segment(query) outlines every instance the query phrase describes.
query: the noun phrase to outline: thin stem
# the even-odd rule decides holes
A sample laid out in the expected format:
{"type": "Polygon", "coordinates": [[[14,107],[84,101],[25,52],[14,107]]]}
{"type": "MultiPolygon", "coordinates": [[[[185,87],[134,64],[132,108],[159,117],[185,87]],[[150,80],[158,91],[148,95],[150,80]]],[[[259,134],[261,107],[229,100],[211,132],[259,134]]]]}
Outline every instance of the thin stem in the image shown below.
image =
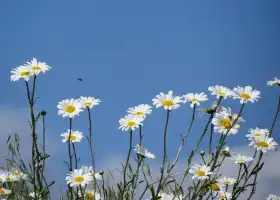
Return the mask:
{"type": "Polygon", "coordinates": [[[78,162],[76,150],[75,145],[72,141],[73,153],[74,151],[75,164],[75,168],[78,169],[78,162]]]}
{"type": "Polygon", "coordinates": [[[102,187],[104,200],[106,199],[106,192],[105,188],[104,177],[102,173],[102,187]]]}
{"type": "Polygon", "coordinates": [[[163,155],[163,157],[161,169],[161,174],[160,179],[157,190],[156,195],[157,198],[159,193],[160,192],[162,180],[163,180],[164,171],[167,157],[167,144],[166,146],[167,142],[167,131],[169,119],[169,116],[170,110],[167,110],[166,117],[166,121],[164,131],[164,137],[163,152],[164,150],[163,155]]]}
{"type": "MultiPolygon", "coordinates": [[[[45,123],[45,115],[43,115],[42,119],[43,117],[43,153],[44,157],[45,157],[46,151],[46,141],[45,136],[46,132],[45,123]]],[[[42,167],[44,171],[45,164],[45,160],[46,159],[44,158],[42,167]]]]}
{"type": "Polygon", "coordinates": [[[194,104],[193,109],[191,121],[188,129],[186,133],[182,138],[182,140],[178,150],[177,153],[175,160],[171,167],[167,170],[169,174],[175,166],[178,161],[181,151],[184,145],[185,141],[187,138],[192,128],[195,117],[196,104],[194,104]]]}
{"type": "MultiPolygon", "coordinates": [[[[72,118],[70,118],[69,133],[68,144],[68,148],[69,164],[69,170],[71,173],[72,169],[72,161],[71,146],[71,141],[70,137],[71,139],[72,129],[72,118]]],[[[68,187],[68,188],[70,195],[70,200],[73,200],[73,193],[72,186],[71,188],[69,184],[68,187]]]]}

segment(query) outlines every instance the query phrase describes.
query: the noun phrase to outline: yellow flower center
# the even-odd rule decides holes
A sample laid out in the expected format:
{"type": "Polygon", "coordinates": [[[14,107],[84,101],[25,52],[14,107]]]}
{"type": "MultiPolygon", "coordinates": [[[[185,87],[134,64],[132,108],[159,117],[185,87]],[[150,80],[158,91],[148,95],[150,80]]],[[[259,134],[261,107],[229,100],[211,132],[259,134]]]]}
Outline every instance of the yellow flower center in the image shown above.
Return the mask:
{"type": "Polygon", "coordinates": [[[248,99],[251,98],[249,94],[244,93],[239,96],[244,99],[248,99]]]}
{"type": "Polygon", "coordinates": [[[16,172],[11,173],[15,176],[19,176],[20,175],[19,172],[16,171],[16,172]]]}
{"type": "Polygon", "coordinates": [[[82,176],[78,176],[73,180],[76,182],[80,183],[84,181],[84,178],[82,176]]]}
{"type": "Polygon", "coordinates": [[[228,180],[225,181],[226,185],[228,185],[232,183],[228,180]]]}
{"type": "Polygon", "coordinates": [[[73,106],[67,106],[65,110],[65,111],[69,113],[73,113],[74,112],[76,108],[73,106]]]}
{"type": "Polygon", "coordinates": [[[219,92],[217,93],[221,96],[224,96],[226,94],[223,92],[219,92]]]}
{"type": "Polygon", "coordinates": [[[194,98],[190,100],[192,101],[190,102],[197,102],[199,100],[195,98],[194,98]]]}
{"type": "Polygon", "coordinates": [[[211,189],[214,191],[219,191],[220,189],[218,185],[219,184],[213,183],[215,184],[211,184],[211,189]]]}
{"type": "Polygon", "coordinates": [[[32,70],[35,70],[38,71],[42,69],[38,66],[34,66],[33,68],[32,66],[32,70]]]}
{"type": "Polygon", "coordinates": [[[133,121],[129,121],[127,124],[127,126],[132,127],[136,125],[137,124],[133,121]]]}
{"type": "Polygon", "coordinates": [[[169,106],[167,107],[174,105],[173,101],[169,100],[165,100],[164,102],[163,100],[163,104],[162,102],[163,106],[169,106]]]}
{"type": "Polygon", "coordinates": [[[7,176],[6,181],[10,181],[11,179],[12,178],[8,177],[7,176]]]}
{"type": "Polygon", "coordinates": [[[254,137],[255,135],[257,137],[262,135],[259,133],[255,133],[254,137]]]}
{"type": "Polygon", "coordinates": [[[94,194],[90,193],[87,193],[87,198],[91,200],[94,199],[94,194]]]}
{"type": "Polygon", "coordinates": [[[0,188],[0,194],[5,194],[5,192],[3,188],[0,188]]]}
{"type": "Polygon", "coordinates": [[[206,175],[204,171],[200,170],[198,172],[197,170],[197,175],[200,176],[205,176],[206,175]]]}
{"type": "Polygon", "coordinates": [[[139,112],[134,113],[139,116],[145,115],[144,114],[144,113],[139,111],[139,112]]]}
{"type": "Polygon", "coordinates": [[[89,107],[90,106],[92,105],[92,102],[85,102],[85,106],[89,107]]]}
{"type": "Polygon", "coordinates": [[[268,147],[268,144],[265,142],[259,142],[258,141],[257,146],[262,147],[268,147]]]}
{"type": "Polygon", "coordinates": [[[70,139],[71,141],[76,140],[77,137],[75,135],[71,135],[70,139]]]}
{"type": "Polygon", "coordinates": [[[226,128],[227,129],[229,129],[231,126],[231,122],[227,119],[223,119],[222,121],[221,119],[220,125],[226,128]]]}
{"type": "Polygon", "coordinates": [[[221,199],[225,199],[226,198],[225,195],[220,195],[219,198],[221,199]]]}
{"type": "Polygon", "coordinates": [[[21,71],[20,76],[22,76],[22,77],[30,75],[30,72],[22,72],[21,71]]]}

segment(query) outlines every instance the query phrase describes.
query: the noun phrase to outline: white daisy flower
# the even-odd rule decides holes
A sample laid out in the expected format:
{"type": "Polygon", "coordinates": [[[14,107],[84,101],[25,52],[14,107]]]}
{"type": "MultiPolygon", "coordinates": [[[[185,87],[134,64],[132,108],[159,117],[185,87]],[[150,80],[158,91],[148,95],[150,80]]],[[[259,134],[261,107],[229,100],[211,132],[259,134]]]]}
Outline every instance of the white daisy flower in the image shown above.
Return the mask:
{"type": "Polygon", "coordinates": [[[222,190],[220,191],[219,191],[218,195],[218,199],[227,200],[233,199],[232,198],[232,194],[224,191],[222,190]]]}
{"type": "MultiPolygon", "coordinates": [[[[233,114],[230,107],[227,108],[223,107],[216,113],[224,114],[226,118],[229,118],[233,120],[236,120],[238,116],[238,114],[234,113],[233,114]]],[[[240,116],[239,115],[238,121],[235,123],[240,123],[238,124],[242,123],[247,122],[240,116]]]]}
{"type": "Polygon", "coordinates": [[[275,79],[271,81],[267,81],[267,86],[274,86],[272,85],[280,86],[280,80],[277,78],[273,78],[275,79]]]}
{"type": "Polygon", "coordinates": [[[237,87],[232,90],[234,91],[233,96],[234,99],[240,99],[240,102],[241,104],[249,102],[253,103],[259,99],[260,97],[260,91],[254,90],[253,90],[251,86],[241,87],[237,87]]]}
{"type": "Polygon", "coordinates": [[[280,200],[280,196],[278,196],[270,194],[267,198],[267,200],[280,200]]]}
{"type": "Polygon", "coordinates": [[[148,151],[148,149],[141,147],[138,143],[135,147],[135,149],[134,149],[136,153],[140,155],[145,158],[148,158],[155,159],[155,155],[148,151]]]}
{"type": "Polygon", "coordinates": [[[225,99],[227,99],[227,98],[232,96],[232,90],[231,90],[226,87],[217,85],[215,86],[211,86],[207,89],[210,91],[211,91],[211,95],[216,95],[217,99],[221,98],[221,97],[225,99]]]}
{"type": "Polygon", "coordinates": [[[152,100],[154,105],[158,108],[163,106],[165,110],[174,110],[180,107],[180,103],[182,102],[181,97],[177,96],[173,96],[173,91],[169,91],[168,94],[161,93],[158,95],[152,100]]]}
{"type": "Polygon", "coordinates": [[[225,185],[221,183],[217,182],[210,185],[211,190],[217,192],[224,189],[225,185]]]}
{"type": "Polygon", "coordinates": [[[37,75],[42,72],[42,73],[46,73],[45,72],[50,70],[51,68],[47,63],[43,62],[38,62],[36,58],[33,58],[31,61],[26,63],[25,66],[27,66],[30,70],[30,71],[33,75],[37,75]]]}
{"type": "Polygon", "coordinates": [[[210,167],[206,166],[208,165],[202,165],[196,164],[190,167],[192,168],[188,171],[192,174],[193,174],[192,179],[198,178],[198,180],[202,180],[210,178],[207,176],[213,173],[211,172],[210,171],[210,167]]]}
{"type": "Polygon", "coordinates": [[[261,152],[266,153],[268,151],[275,151],[276,149],[277,144],[278,146],[277,142],[274,141],[273,138],[270,138],[266,136],[263,136],[256,138],[254,140],[253,139],[249,145],[250,146],[254,146],[257,150],[258,151],[263,151],[261,152]]]}
{"type": "Polygon", "coordinates": [[[218,179],[218,182],[222,184],[223,185],[232,185],[236,183],[236,179],[234,178],[227,177],[223,177],[223,178],[218,179]]]}
{"type": "Polygon", "coordinates": [[[10,190],[0,187],[0,195],[7,195],[11,194],[11,190],[10,190]]]}
{"type": "MultiPolygon", "coordinates": [[[[92,166],[87,167],[89,166],[82,166],[81,169],[82,169],[84,174],[92,174],[93,176],[93,170],[92,166]]],[[[98,173],[95,173],[95,179],[98,180],[102,180],[102,176],[98,173]]]]}
{"type": "Polygon", "coordinates": [[[240,127],[240,123],[245,121],[240,117],[239,117],[237,121],[236,120],[238,116],[239,115],[233,114],[232,114],[230,109],[222,108],[224,109],[220,112],[215,114],[214,118],[212,119],[212,123],[214,126],[214,131],[218,133],[227,134],[227,136],[234,135],[238,132],[238,130],[240,127]],[[234,125],[235,120],[236,122],[234,125]]]}
{"type": "Polygon", "coordinates": [[[83,170],[81,169],[75,169],[75,170],[66,176],[66,180],[68,185],[69,183],[71,187],[77,186],[81,186],[83,187],[90,183],[93,179],[92,175],[88,173],[87,174],[83,173],[83,170]]]}
{"type": "Polygon", "coordinates": [[[85,108],[89,108],[91,109],[96,106],[100,104],[101,100],[99,99],[97,99],[93,97],[85,97],[81,96],[79,100],[80,103],[85,110],[85,108]]]}
{"type": "Polygon", "coordinates": [[[82,108],[82,106],[79,101],[72,98],[73,99],[67,99],[60,102],[59,103],[57,107],[59,109],[58,114],[63,116],[64,117],[74,118],[74,117],[79,115],[79,113],[83,111],[82,108]]]}
{"type": "Polygon", "coordinates": [[[252,140],[259,137],[267,136],[269,134],[269,130],[267,129],[259,129],[257,126],[255,129],[251,129],[249,130],[250,134],[248,134],[245,136],[249,138],[249,140],[252,140]]]}
{"type": "Polygon", "coordinates": [[[17,81],[22,78],[26,81],[30,81],[29,80],[32,75],[32,74],[29,68],[25,66],[20,66],[18,67],[13,69],[11,72],[12,76],[11,74],[11,81],[17,81]]]}
{"type": "Polygon", "coordinates": [[[63,137],[62,142],[64,143],[68,142],[69,138],[72,143],[78,142],[82,142],[81,141],[84,137],[82,132],[78,131],[73,131],[72,129],[71,133],[71,137],[70,134],[70,129],[68,129],[67,132],[64,133],[59,136],[62,136],[63,137]],[[70,135],[70,139],[69,137],[70,135]]]}
{"type": "Polygon", "coordinates": [[[96,193],[92,190],[86,190],[84,195],[85,197],[85,199],[89,200],[93,200],[93,199],[97,200],[101,200],[102,199],[100,194],[98,193],[96,193]]]}
{"type": "Polygon", "coordinates": [[[233,163],[239,164],[243,164],[247,162],[250,162],[254,159],[251,157],[243,156],[239,154],[235,155],[234,155],[229,159],[231,159],[235,162],[233,163]]]}
{"type": "Polygon", "coordinates": [[[142,125],[143,118],[140,118],[134,115],[129,115],[125,116],[126,117],[120,119],[119,121],[120,125],[119,129],[127,131],[127,130],[132,129],[130,130],[135,130],[137,128],[141,125],[142,125]]]}
{"type": "Polygon", "coordinates": [[[146,114],[147,115],[152,113],[152,107],[150,105],[146,104],[140,104],[140,105],[133,107],[129,108],[127,112],[132,115],[134,115],[142,118],[146,118],[146,114]]]}
{"type": "Polygon", "coordinates": [[[203,92],[201,93],[189,93],[185,95],[183,95],[183,100],[184,98],[183,102],[185,103],[189,102],[192,104],[189,106],[194,107],[194,105],[195,105],[199,106],[200,104],[200,102],[206,101],[208,100],[207,95],[203,92]]]}
{"type": "Polygon", "coordinates": [[[14,171],[13,169],[10,173],[9,171],[9,176],[8,176],[11,182],[12,181],[17,181],[24,180],[28,180],[28,175],[27,175],[20,171],[16,169],[14,171]]]}

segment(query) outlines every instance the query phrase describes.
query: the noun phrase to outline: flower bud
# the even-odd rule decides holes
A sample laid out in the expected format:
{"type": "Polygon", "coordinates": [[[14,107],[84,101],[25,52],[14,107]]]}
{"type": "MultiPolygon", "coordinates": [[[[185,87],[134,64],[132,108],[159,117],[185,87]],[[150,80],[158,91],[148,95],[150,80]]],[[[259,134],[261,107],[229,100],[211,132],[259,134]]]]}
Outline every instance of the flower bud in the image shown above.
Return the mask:
{"type": "Polygon", "coordinates": [[[205,152],[204,151],[200,151],[200,155],[203,156],[205,155],[205,152]]]}
{"type": "Polygon", "coordinates": [[[102,177],[104,175],[104,171],[102,170],[100,170],[99,173],[102,177]]]}

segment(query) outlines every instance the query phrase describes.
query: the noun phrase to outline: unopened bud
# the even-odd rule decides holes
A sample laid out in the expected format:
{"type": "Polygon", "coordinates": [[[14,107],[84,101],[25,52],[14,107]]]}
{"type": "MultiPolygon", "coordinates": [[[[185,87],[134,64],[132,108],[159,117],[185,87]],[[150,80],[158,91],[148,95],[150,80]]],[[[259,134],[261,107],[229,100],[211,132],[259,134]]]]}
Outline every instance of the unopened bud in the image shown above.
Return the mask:
{"type": "Polygon", "coordinates": [[[104,171],[102,170],[100,170],[99,173],[102,177],[104,175],[104,171]]]}
{"type": "Polygon", "coordinates": [[[200,153],[201,156],[204,156],[205,154],[204,150],[203,152],[202,150],[200,153]]]}

